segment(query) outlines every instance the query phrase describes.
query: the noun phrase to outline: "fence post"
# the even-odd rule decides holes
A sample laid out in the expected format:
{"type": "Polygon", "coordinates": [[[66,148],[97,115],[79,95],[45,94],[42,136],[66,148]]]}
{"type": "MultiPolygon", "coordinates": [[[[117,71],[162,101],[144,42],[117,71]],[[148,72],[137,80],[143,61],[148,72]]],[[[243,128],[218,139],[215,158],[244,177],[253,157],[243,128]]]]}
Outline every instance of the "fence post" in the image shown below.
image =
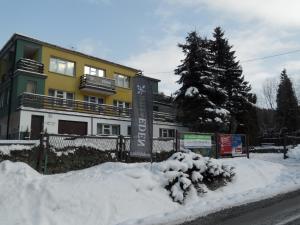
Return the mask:
{"type": "Polygon", "coordinates": [[[218,133],[215,133],[215,149],[216,159],[220,158],[219,157],[219,146],[218,133]]]}
{"type": "Polygon", "coordinates": [[[245,135],[246,143],[246,149],[247,153],[246,151],[247,155],[248,160],[249,158],[249,140],[247,136],[248,135],[245,135]]]}
{"type": "Polygon", "coordinates": [[[123,153],[122,155],[123,151],[123,142],[124,138],[123,135],[119,135],[119,140],[118,153],[119,157],[118,157],[120,162],[121,161],[123,160],[123,153]]]}
{"type": "Polygon", "coordinates": [[[36,169],[39,173],[41,169],[41,162],[42,154],[44,150],[43,135],[43,133],[40,133],[40,142],[37,156],[36,169]]]}
{"type": "Polygon", "coordinates": [[[177,145],[179,145],[178,141],[178,137],[179,133],[177,129],[175,132],[175,151],[178,152],[179,146],[177,145]]]}
{"type": "Polygon", "coordinates": [[[49,143],[49,135],[47,134],[45,134],[43,140],[46,147],[47,148],[44,148],[45,157],[44,162],[44,174],[48,173],[47,172],[48,156],[48,152],[50,144],[49,143]],[[45,139],[46,137],[46,141],[45,139]]]}
{"type": "Polygon", "coordinates": [[[287,159],[288,158],[286,154],[287,154],[287,145],[286,147],[287,143],[287,137],[288,136],[284,135],[284,144],[283,142],[284,146],[284,157],[282,158],[287,159]]]}

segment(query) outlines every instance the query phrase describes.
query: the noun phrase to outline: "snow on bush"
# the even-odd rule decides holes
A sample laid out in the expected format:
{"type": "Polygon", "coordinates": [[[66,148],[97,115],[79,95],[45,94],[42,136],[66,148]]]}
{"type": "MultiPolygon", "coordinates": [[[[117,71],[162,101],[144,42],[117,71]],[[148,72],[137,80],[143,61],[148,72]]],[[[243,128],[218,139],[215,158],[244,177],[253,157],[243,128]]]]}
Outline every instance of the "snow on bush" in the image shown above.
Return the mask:
{"type": "Polygon", "coordinates": [[[185,93],[185,96],[192,97],[198,95],[199,93],[198,89],[195,87],[192,86],[188,88],[185,93]]]}
{"type": "Polygon", "coordinates": [[[297,145],[297,146],[293,148],[288,150],[287,155],[289,158],[300,160],[300,145],[297,145]]]}
{"type": "Polygon", "coordinates": [[[10,155],[11,153],[11,151],[17,151],[30,150],[36,146],[21,145],[17,144],[13,144],[11,145],[4,145],[0,146],[0,156],[1,154],[4,155],[10,155]]]}
{"type": "Polygon", "coordinates": [[[170,193],[171,198],[176,202],[182,204],[188,195],[188,194],[196,191],[198,194],[205,193],[205,188],[214,189],[227,184],[227,182],[230,182],[234,175],[234,168],[230,166],[223,165],[219,160],[207,158],[195,153],[191,152],[187,153],[179,152],[174,154],[166,161],[161,163],[161,169],[164,173],[167,180],[165,187],[170,193]]]}

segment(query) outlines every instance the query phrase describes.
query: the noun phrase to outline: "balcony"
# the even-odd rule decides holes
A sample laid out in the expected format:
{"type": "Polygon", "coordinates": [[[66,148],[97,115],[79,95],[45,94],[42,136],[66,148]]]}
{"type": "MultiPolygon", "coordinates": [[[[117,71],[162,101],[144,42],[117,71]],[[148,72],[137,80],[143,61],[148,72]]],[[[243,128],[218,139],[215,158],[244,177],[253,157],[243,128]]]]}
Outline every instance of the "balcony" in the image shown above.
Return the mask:
{"type": "Polygon", "coordinates": [[[16,69],[19,70],[41,74],[45,73],[44,72],[44,66],[43,64],[38,62],[34,60],[22,58],[23,59],[19,59],[16,64],[16,69]]]}
{"type": "MultiPolygon", "coordinates": [[[[106,116],[131,118],[131,108],[126,108],[118,107],[111,105],[91,103],[83,101],[74,100],[70,100],[48,96],[29,93],[24,93],[19,96],[19,108],[24,107],[52,110],[66,111],[71,112],[86,113],[106,116]]],[[[157,121],[170,122],[175,122],[177,117],[173,114],[158,112],[153,112],[153,119],[157,121]]]]}
{"type": "Polygon", "coordinates": [[[84,91],[102,94],[107,95],[112,95],[116,93],[115,88],[115,80],[106,78],[104,77],[99,77],[85,74],[80,77],[80,84],[79,89],[84,91]]]}

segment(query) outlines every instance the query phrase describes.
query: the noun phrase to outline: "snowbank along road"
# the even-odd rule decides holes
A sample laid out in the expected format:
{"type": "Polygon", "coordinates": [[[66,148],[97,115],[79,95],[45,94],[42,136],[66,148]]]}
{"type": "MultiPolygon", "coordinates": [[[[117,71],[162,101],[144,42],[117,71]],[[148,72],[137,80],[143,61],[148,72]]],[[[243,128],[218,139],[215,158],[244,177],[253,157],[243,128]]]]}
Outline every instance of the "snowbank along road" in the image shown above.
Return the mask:
{"type": "MultiPolygon", "coordinates": [[[[300,189],[300,161],[297,157],[284,160],[282,154],[251,154],[249,159],[245,158],[223,159],[218,161],[235,167],[236,175],[233,181],[227,185],[214,191],[208,189],[202,197],[196,194],[189,196],[183,205],[173,202],[164,186],[165,179],[164,174],[159,168],[161,164],[155,162],[152,166],[148,163],[127,164],[123,163],[107,163],[83,170],[53,175],[41,175],[25,164],[6,161],[0,163],[0,225],[39,225],[43,224],[60,225],[99,225],[167,225],[180,224],[224,209],[273,197],[281,193],[285,193],[300,189]]],[[[269,205],[275,208],[266,209],[261,213],[254,208],[248,211],[254,214],[240,221],[226,223],[231,225],[240,224],[247,225],[250,217],[257,218],[262,215],[270,216],[266,219],[266,225],[269,219],[279,219],[272,222],[300,225],[298,217],[288,216],[298,214],[299,210],[300,198],[295,196],[277,206],[274,202],[269,205]]],[[[253,225],[264,225],[261,220],[259,223],[248,223],[253,225]]],[[[226,225],[225,220],[220,223],[216,222],[212,224],[226,225]]]]}

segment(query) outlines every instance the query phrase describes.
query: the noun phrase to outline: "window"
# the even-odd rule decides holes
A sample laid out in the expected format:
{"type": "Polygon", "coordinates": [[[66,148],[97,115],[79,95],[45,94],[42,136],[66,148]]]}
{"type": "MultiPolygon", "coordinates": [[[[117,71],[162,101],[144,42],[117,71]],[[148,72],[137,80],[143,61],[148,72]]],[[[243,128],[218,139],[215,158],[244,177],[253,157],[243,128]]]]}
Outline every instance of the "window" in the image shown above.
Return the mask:
{"type": "Polygon", "coordinates": [[[109,124],[105,124],[99,123],[97,125],[97,134],[102,135],[119,135],[120,133],[120,125],[109,124]]]}
{"type": "Polygon", "coordinates": [[[160,128],[159,131],[159,137],[170,138],[176,137],[175,136],[175,129],[168,129],[160,128]]]}
{"type": "Polygon", "coordinates": [[[69,107],[73,107],[73,106],[74,100],[73,102],[74,98],[74,94],[70,92],[66,92],[66,100],[67,104],[69,107]]]}
{"type": "Polygon", "coordinates": [[[65,60],[52,57],[50,59],[50,63],[49,70],[52,72],[58,73],[70,76],[74,76],[75,63],[70,61],[65,60]]]}
{"type": "Polygon", "coordinates": [[[105,77],[105,71],[102,69],[95,68],[90,66],[85,66],[84,69],[84,74],[93,75],[91,76],[105,77]]]}
{"type": "Polygon", "coordinates": [[[26,92],[33,93],[35,93],[36,95],[37,91],[37,83],[36,81],[28,80],[26,86],[26,92]]]}
{"type": "Polygon", "coordinates": [[[115,74],[114,77],[116,86],[120,87],[129,88],[130,86],[130,77],[123,75],[119,74],[115,74]]]}
{"type": "Polygon", "coordinates": [[[117,107],[124,108],[129,108],[130,107],[130,103],[117,100],[113,100],[113,105],[117,107]]]}
{"type": "Polygon", "coordinates": [[[127,135],[130,136],[131,134],[131,126],[128,126],[127,129],[127,135]]]}
{"type": "Polygon", "coordinates": [[[63,105],[64,103],[65,102],[67,106],[72,107],[73,107],[74,93],[70,92],[60,91],[62,90],[49,89],[48,91],[48,95],[52,97],[59,98],[62,100],[57,99],[52,101],[52,105],[53,104],[63,105]]]}
{"type": "Polygon", "coordinates": [[[74,100],[74,93],[70,92],[63,91],[54,89],[49,89],[48,91],[48,95],[53,97],[66,99],[70,100],[74,100]]]}
{"type": "Polygon", "coordinates": [[[91,104],[86,104],[84,105],[85,109],[91,108],[90,109],[94,110],[98,109],[100,111],[104,110],[102,109],[104,108],[100,105],[104,104],[104,100],[103,98],[99,98],[94,96],[84,96],[84,101],[89,103],[93,103],[91,104]]]}

